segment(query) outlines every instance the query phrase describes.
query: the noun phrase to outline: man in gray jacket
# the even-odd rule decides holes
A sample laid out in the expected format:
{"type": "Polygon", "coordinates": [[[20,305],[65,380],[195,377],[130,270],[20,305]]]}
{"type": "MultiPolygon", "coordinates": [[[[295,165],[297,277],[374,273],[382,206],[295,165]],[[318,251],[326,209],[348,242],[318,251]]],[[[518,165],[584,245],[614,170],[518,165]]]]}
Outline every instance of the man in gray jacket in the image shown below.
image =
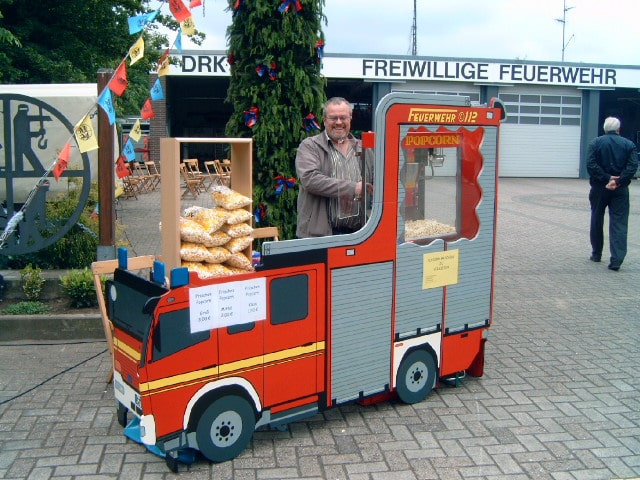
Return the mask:
{"type": "Polygon", "coordinates": [[[335,97],[328,100],[324,107],[323,121],[325,130],[318,134],[302,141],[298,148],[295,163],[299,184],[299,191],[297,203],[297,226],[296,235],[300,238],[352,233],[363,227],[365,220],[365,214],[361,198],[364,193],[371,195],[373,189],[372,162],[367,159],[364,189],[361,172],[361,141],[350,134],[352,113],[352,105],[342,97],[335,97]]]}
{"type": "Polygon", "coordinates": [[[603,124],[604,135],[595,138],[589,145],[587,153],[587,169],[589,173],[591,189],[589,195],[591,210],[590,239],[592,247],[591,261],[600,262],[603,248],[604,238],[603,231],[605,210],[609,208],[609,226],[610,262],[608,266],[610,270],[618,271],[626,255],[627,249],[628,218],[629,214],[629,192],[628,187],[638,168],[638,161],[635,143],[619,135],[620,127],[620,121],[614,117],[607,117],[603,124]]]}

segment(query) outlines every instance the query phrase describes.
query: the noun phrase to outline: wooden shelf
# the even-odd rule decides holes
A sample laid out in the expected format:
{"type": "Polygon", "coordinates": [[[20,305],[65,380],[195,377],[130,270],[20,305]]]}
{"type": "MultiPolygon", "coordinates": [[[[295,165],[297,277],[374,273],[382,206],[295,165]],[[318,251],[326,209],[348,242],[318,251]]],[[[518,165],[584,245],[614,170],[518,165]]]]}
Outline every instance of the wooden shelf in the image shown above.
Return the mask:
{"type": "MultiPolygon", "coordinates": [[[[165,264],[168,272],[172,269],[181,266],[180,247],[179,218],[181,214],[180,181],[180,144],[185,143],[218,143],[229,144],[231,148],[230,158],[232,166],[231,188],[235,191],[252,199],[252,138],[207,138],[175,137],[175,138],[160,138],[160,166],[162,195],[161,196],[161,210],[162,228],[161,232],[162,250],[162,260],[165,264]]],[[[251,212],[251,206],[247,207],[251,212]]]]}

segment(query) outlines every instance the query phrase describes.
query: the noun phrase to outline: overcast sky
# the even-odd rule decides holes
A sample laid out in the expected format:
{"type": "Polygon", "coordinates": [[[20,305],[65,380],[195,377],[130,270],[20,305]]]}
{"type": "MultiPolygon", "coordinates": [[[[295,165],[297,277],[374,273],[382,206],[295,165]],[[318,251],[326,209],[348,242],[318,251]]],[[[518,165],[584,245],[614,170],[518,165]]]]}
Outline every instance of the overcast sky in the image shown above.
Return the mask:
{"type": "MultiPolygon", "coordinates": [[[[421,56],[498,59],[523,59],[537,61],[561,61],[564,44],[564,62],[575,62],[626,65],[640,65],[640,18],[637,0],[417,0],[417,54],[421,56]],[[565,16],[564,42],[562,27],[563,12],[565,16]]],[[[413,0],[326,0],[325,11],[328,22],[323,28],[326,39],[325,53],[408,55],[412,52],[413,0]]],[[[204,0],[204,18],[202,6],[193,10],[196,27],[208,35],[203,47],[197,47],[184,38],[183,49],[226,50],[225,32],[232,19],[225,0],[204,0]]],[[[168,1],[164,8],[168,13],[168,1]]]]}

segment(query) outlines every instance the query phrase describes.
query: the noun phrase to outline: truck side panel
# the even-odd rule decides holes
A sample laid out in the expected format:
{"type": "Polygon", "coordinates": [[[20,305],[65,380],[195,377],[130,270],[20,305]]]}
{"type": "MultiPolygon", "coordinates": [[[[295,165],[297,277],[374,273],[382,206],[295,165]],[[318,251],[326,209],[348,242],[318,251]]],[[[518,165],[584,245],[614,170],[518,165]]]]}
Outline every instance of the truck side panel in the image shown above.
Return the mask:
{"type": "Polygon", "coordinates": [[[392,322],[393,282],[394,267],[392,262],[380,263],[335,269],[331,270],[331,377],[330,398],[337,404],[382,392],[389,389],[390,383],[392,322]]]}
{"type": "Polygon", "coordinates": [[[448,245],[446,249],[458,249],[461,260],[458,284],[447,286],[446,297],[446,307],[445,334],[464,330],[488,324],[490,316],[493,269],[495,214],[497,127],[485,127],[482,150],[482,169],[477,178],[477,182],[482,191],[482,200],[474,207],[479,221],[479,229],[475,238],[461,239],[448,245]]]}
{"type": "Polygon", "coordinates": [[[437,240],[423,247],[412,243],[405,243],[398,246],[397,275],[396,302],[396,325],[394,333],[397,339],[433,332],[442,328],[443,314],[443,288],[423,289],[423,263],[422,259],[425,253],[442,252],[445,246],[443,240],[437,240]]]}

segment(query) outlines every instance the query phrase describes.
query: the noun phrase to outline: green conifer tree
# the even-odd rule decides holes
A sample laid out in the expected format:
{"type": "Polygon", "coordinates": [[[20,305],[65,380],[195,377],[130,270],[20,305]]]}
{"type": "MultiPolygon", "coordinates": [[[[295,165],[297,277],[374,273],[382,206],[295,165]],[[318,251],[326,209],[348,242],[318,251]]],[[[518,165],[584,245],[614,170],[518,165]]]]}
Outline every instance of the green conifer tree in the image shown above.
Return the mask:
{"type": "Polygon", "coordinates": [[[295,179],[295,156],[298,145],[306,136],[319,133],[305,117],[312,113],[320,121],[321,107],[326,98],[325,89],[326,82],[321,73],[321,49],[324,41],[321,23],[326,20],[322,11],[324,0],[229,0],[229,8],[233,13],[233,20],[227,32],[229,62],[231,66],[231,77],[227,100],[233,105],[234,111],[226,127],[227,137],[253,137],[254,147],[253,174],[253,208],[264,215],[255,226],[277,226],[284,240],[295,237],[297,186],[286,180],[295,179]],[[250,127],[246,114],[257,107],[257,121],[250,127]],[[281,193],[277,192],[278,180],[285,183],[281,188],[281,193]]]}

